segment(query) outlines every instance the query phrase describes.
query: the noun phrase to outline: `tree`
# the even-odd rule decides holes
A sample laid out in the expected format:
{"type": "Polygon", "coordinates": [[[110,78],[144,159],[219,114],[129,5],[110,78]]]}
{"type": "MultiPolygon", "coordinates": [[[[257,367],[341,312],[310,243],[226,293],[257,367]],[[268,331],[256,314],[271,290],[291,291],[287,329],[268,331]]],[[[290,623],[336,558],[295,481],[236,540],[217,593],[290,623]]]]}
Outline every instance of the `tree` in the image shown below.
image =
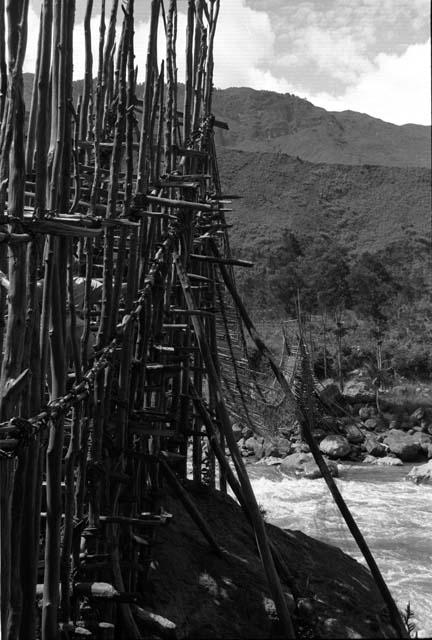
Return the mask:
{"type": "Polygon", "coordinates": [[[348,279],[348,283],[351,291],[352,303],[352,307],[359,315],[371,320],[374,324],[375,330],[381,335],[387,324],[389,314],[388,307],[390,301],[396,294],[399,288],[398,284],[392,277],[379,256],[365,252],[357,260],[352,266],[348,279]]]}
{"type": "Polygon", "coordinates": [[[328,235],[323,234],[307,244],[303,250],[303,254],[298,261],[299,280],[304,283],[302,294],[302,304],[311,312],[329,313],[334,315],[336,321],[340,320],[341,314],[349,302],[350,294],[348,283],[349,268],[348,255],[347,249],[335,241],[328,235]]]}

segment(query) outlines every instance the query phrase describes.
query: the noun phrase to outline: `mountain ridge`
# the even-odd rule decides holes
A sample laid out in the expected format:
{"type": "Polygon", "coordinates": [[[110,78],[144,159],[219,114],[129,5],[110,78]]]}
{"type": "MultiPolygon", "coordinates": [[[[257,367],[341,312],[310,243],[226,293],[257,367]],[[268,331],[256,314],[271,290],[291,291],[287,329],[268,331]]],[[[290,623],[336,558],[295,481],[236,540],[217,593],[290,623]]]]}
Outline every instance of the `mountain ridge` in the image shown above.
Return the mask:
{"type": "MultiPolygon", "coordinates": [[[[280,94],[275,92],[244,87],[214,90],[213,111],[217,119],[227,122],[229,130],[215,128],[216,148],[231,148],[245,151],[283,153],[315,163],[356,165],[363,164],[402,167],[431,167],[431,126],[413,124],[395,125],[371,116],[350,110],[339,112],[329,111],[293,94],[280,94]]],[[[24,89],[26,108],[30,107],[33,74],[24,74],[24,89]]],[[[74,93],[76,99],[82,90],[82,80],[74,81],[74,93]]],[[[182,110],[184,86],[179,86],[178,106],[182,110]]],[[[143,97],[143,84],[137,86],[137,98],[143,97]]]]}
{"type": "Polygon", "coordinates": [[[430,126],[412,124],[396,125],[368,115],[348,110],[340,112],[328,111],[292,94],[279,94],[269,91],[262,91],[246,88],[233,88],[214,91],[214,111],[218,118],[226,121],[230,131],[216,130],[216,145],[247,151],[285,153],[312,162],[335,164],[375,164],[383,166],[418,167],[431,167],[430,126]]]}

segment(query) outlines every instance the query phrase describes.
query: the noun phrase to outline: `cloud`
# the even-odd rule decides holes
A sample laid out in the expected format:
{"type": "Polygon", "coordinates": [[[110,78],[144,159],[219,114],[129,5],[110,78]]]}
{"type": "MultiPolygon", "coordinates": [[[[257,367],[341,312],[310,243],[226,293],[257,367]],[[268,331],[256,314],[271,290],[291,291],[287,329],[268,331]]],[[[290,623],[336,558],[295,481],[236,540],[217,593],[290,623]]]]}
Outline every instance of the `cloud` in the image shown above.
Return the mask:
{"type": "MultiPolygon", "coordinates": [[[[325,3],[317,0],[267,0],[265,12],[259,0],[222,0],[215,44],[215,68],[214,82],[216,87],[243,86],[299,95],[327,109],[336,110],[350,109],[365,112],[388,121],[399,123],[410,122],[429,123],[430,97],[429,49],[427,44],[413,44],[413,19],[427,15],[426,0],[380,0],[329,0],[325,3]]],[[[135,53],[139,82],[144,79],[149,23],[144,9],[137,17],[135,25],[135,53]]],[[[74,79],[82,78],[84,74],[83,0],[79,0],[78,20],[74,32],[74,79]]],[[[24,70],[34,72],[39,22],[35,1],[29,10],[29,39],[24,70]]],[[[184,79],[184,58],[186,23],[186,2],[179,1],[177,56],[179,81],[184,79]]],[[[95,13],[91,23],[93,46],[93,76],[97,71],[97,50],[100,0],[94,0],[95,13]]],[[[160,54],[164,54],[165,40],[161,25],[159,43],[160,54]]]]}
{"type": "Polygon", "coordinates": [[[422,44],[410,45],[401,56],[379,53],[374,62],[374,68],[361,75],[357,83],[347,89],[343,95],[333,96],[325,92],[315,94],[309,93],[306,97],[315,104],[329,110],[344,110],[348,109],[363,112],[378,118],[398,124],[412,123],[423,124],[430,124],[431,118],[431,85],[429,60],[431,44],[430,40],[422,44]]]}

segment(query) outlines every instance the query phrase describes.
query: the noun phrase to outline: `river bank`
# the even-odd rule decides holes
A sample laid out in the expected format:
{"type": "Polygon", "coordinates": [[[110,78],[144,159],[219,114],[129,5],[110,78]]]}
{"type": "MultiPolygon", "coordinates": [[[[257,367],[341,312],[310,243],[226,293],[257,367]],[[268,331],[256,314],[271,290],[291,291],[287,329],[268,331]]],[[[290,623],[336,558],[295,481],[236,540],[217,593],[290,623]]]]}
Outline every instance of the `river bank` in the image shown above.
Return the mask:
{"type": "MultiPolygon", "coordinates": [[[[177,501],[168,496],[164,500],[164,505],[173,515],[169,525],[160,532],[154,552],[146,607],[175,623],[175,635],[178,639],[237,638],[275,639],[283,637],[277,623],[274,607],[256,549],[250,526],[237,503],[229,497],[206,488],[198,489],[187,483],[193,498],[219,543],[226,551],[221,558],[212,552],[198,530],[177,501]]],[[[292,529],[284,531],[268,522],[267,529],[269,537],[290,569],[293,579],[293,590],[287,583],[283,583],[298,638],[384,638],[397,637],[388,622],[386,610],[367,569],[336,547],[312,538],[300,531],[294,521],[292,529]]]]}
{"type": "MultiPolygon", "coordinates": [[[[327,461],[363,462],[385,466],[400,465],[407,462],[426,462],[432,458],[432,390],[427,386],[419,387],[416,394],[407,395],[408,388],[400,385],[378,392],[373,380],[365,372],[358,370],[345,382],[343,394],[334,380],[324,381],[317,386],[314,402],[314,421],[313,435],[327,461]]],[[[308,464],[312,460],[308,447],[301,437],[299,424],[293,418],[281,426],[264,425],[260,432],[253,432],[249,426],[234,424],[234,433],[240,450],[245,458],[251,458],[255,461],[268,458],[284,459],[284,464],[288,473],[290,466],[297,474],[301,473],[299,455],[304,454],[303,463],[308,464]]],[[[314,477],[314,470],[309,466],[305,474],[314,477]]]]}

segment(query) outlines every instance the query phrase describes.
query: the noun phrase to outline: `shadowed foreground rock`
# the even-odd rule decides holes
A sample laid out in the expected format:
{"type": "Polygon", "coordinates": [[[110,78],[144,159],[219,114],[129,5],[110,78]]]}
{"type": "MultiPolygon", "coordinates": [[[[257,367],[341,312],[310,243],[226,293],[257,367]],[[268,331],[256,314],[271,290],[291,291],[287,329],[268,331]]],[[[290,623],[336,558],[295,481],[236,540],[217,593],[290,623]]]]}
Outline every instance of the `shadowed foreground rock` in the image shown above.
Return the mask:
{"type": "MultiPolygon", "coordinates": [[[[212,553],[202,536],[178,503],[168,496],[162,504],[174,516],[168,526],[161,528],[150,574],[149,600],[146,604],[147,608],[175,623],[177,639],[221,638],[233,640],[238,638],[259,639],[282,638],[275,611],[248,522],[237,504],[231,499],[211,490],[202,489],[192,491],[193,498],[221,546],[226,550],[226,556],[219,557],[212,553]]],[[[291,587],[283,582],[298,638],[392,638],[397,637],[387,619],[386,611],[368,570],[337,548],[315,540],[297,531],[284,531],[267,524],[270,539],[291,571],[293,579],[291,587]]]]}

